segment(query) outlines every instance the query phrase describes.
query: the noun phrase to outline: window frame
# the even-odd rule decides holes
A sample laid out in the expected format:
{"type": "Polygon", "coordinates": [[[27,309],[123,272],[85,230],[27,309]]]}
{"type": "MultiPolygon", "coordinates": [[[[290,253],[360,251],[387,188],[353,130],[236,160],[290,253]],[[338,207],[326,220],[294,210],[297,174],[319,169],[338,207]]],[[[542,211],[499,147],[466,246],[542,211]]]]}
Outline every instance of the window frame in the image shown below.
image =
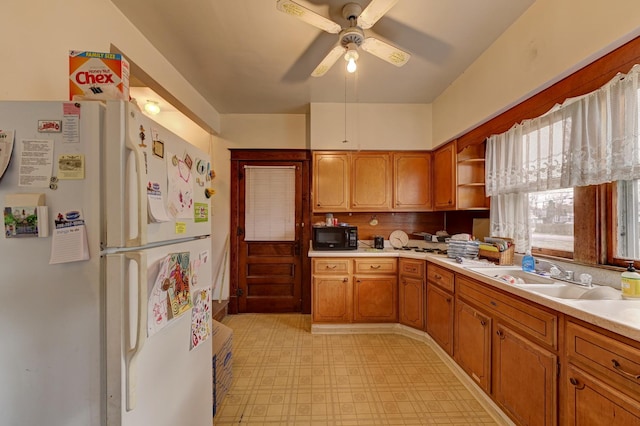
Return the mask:
{"type": "MultiPolygon", "coordinates": [[[[629,260],[625,258],[617,257],[615,252],[618,244],[617,237],[617,233],[618,217],[616,208],[618,204],[617,189],[617,182],[606,185],[606,195],[608,203],[605,217],[604,218],[610,224],[607,229],[606,259],[604,263],[613,266],[627,267],[629,263],[629,260]]],[[[634,267],[640,268],[640,259],[634,259],[634,267]]]]}

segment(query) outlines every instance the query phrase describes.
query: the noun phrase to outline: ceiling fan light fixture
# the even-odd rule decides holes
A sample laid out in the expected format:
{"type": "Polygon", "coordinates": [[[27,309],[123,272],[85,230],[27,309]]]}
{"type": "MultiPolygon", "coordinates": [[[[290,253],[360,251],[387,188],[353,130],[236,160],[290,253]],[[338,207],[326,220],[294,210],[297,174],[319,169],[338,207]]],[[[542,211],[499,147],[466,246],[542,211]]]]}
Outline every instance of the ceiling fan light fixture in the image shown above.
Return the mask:
{"type": "Polygon", "coordinates": [[[348,43],[347,50],[343,58],[347,61],[347,71],[350,73],[354,73],[357,68],[356,62],[359,56],[357,50],[357,46],[353,43],[348,43]]]}
{"type": "Polygon", "coordinates": [[[144,110],[149,114],[153,115],[157,115],[160,111],[160,108],[158,102],[149,100],[148,99],[144,106],[144,110]]]}

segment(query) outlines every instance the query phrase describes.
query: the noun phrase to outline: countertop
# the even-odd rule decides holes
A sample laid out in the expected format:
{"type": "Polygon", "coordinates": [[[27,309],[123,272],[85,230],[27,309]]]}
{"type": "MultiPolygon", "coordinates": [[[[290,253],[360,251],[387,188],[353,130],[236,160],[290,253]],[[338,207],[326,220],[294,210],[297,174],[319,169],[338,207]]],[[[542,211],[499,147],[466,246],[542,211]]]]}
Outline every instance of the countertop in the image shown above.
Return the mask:
{"type": "Polygon", "coordinates": [[[308,257],[394,257],[426,260],[467,276],[494,287],[562,313],[579,319],[640,342],[640,300],[595,300],[561,299],[543,295],[526,290],[526,286],[515,286],[504,281],[467,269],[469,267],[480,266],[477,261],[465,261],[461,264],[445,255],[428,253],[416,252],[412,250],[401,250],[385,247],[384,249],[362,248],[355,250],[333,251],[320,251],[311,249],[308,253],[308,257]]]}

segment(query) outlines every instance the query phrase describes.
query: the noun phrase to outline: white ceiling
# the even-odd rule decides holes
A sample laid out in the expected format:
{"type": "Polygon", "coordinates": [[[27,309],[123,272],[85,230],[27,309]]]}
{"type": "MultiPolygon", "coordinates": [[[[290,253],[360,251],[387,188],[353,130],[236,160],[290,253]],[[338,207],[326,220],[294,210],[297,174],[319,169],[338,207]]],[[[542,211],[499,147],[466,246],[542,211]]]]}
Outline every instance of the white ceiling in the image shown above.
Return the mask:
{"type": "MultiPolygon", "coordinates": [[[[219,113],[306,113],[310,102],[430,103],[440,94],[501,34],[532,4],[535,0],[401,0],[369,30],[365,30],[365,36],[374,35],[411,53],[412,57],[404,67],[398,68],[361,50],[356,74],[346,76],[345,63],[341,58],[323,77],[310,77],[310,73],[338,40],[338,35],[329,34],[291,16],[276,10],[276,0],[111,0],[125,15],[200,93],[219,113]]],[[[342,6],[349,0],[295,0],[300,4],[344,26],[348,25],[341,15],[342,6]]],[[[352,0],[364,8],[370,0],[352,0]]],[[[145,70],[148,74],[153,75],[153,70],[145,70]]]]}

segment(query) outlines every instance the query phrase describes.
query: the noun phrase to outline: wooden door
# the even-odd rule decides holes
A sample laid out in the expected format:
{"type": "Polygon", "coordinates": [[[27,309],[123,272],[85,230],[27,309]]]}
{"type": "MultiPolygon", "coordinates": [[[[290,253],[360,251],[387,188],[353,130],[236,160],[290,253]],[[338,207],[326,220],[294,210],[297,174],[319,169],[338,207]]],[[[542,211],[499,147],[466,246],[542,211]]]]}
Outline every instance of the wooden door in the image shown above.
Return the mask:
{"type": "Polygon", "coordinates": [[[444,210],[452,210],[456,208],[456,143],[453,141],[435,151],[433,155],[433,184],[434,192],[433,203],[435,209],[444,210]]]}
{"type": "MultiPolygon", "coordinates": [[[[230,259],[231,293],[229,308],[229,313],[242,313],[297,312],[310,313],[311,309],[310,261],[306,255],[311,237],[309,226],[305,226],[309,221],[310,152],[301,150],[240,150],[231,152],[231,255],[230,259]],[[247,204],[246,193],[245,166],[272,167],[288,167],[294,169],[295,182],[288,191],[293,191],[294,201],[291,205],[293,212],[291,225],[294,229],[293,236],[282,240],[247,240],[245,232],[246,228],[245,217],[247,204]]],[[[256,209],[269,210],[269,205],[262,205],[256,209]]]]}
{"type": "Polygon", "coordinates": [[[491,377],[491,336],[492,318],[459,299],[456,301],[456,313],[454,339],[454,358],[458,363],[485,392],[490,393],[491,377]]]}
{"type": "Polygon", "coordinates": [[[551,352],[533,343],[502,324],[498,324],[494,338],[494,394],[496,401],[506,413],[520,425],[544,425],[551,426],[558,424],[557,405],[557,383],[558,365],[557,356],[551,352]]]}

